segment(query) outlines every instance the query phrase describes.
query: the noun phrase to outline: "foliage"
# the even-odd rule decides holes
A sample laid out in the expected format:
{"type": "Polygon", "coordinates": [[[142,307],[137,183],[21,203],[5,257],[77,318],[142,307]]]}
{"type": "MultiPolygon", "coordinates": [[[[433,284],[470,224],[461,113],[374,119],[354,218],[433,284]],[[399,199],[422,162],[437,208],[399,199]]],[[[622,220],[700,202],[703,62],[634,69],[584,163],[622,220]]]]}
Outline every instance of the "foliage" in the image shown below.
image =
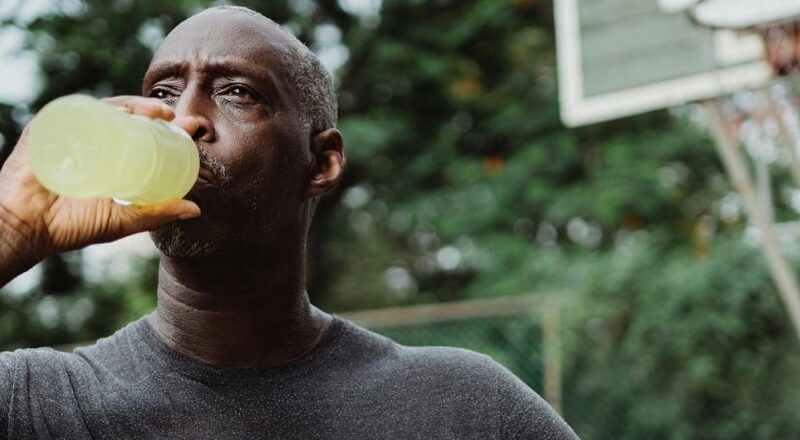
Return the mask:
{"type": "Polygon", "coordinates": [[[383,4],[383,19],[372,29],[355,29],[343,36],[351,56],[341,73],[341,126],[351,159],[341,206],[316,224],[314,243],[322,243],[320,262],[330,269],[315,272],[311,291],[320,291],[323,302],[337,308],[371,307],[393,303],[437,301],[466,297],[515,294],[538,286],[527,261],[539,250],[562,245],[567,252],[604,251],[614,242],[617,232],[642,228],[672,236],[671,246],[690,242],[692,228],[728,190],[706,135],[663,112],[580,130],[565,130],[558,120],[550,5],[545,3],[480,1],[467,6],[438,1],[434,7],[408,2],[388,2],[383,4]],[[365,267],[369,270],[347,272],[338,267],[365,267]]]}
{"type": "MultiPolygon", "coordinates": [[[[659,112],[569,131],[558,120],[551,2],[538,0],[418,1],[384,0],[379,11],[357,10],[353,1],[240,1],[284,24],[317,50],[346,50],[347,60],[338,72],[341,129],[348,149],[346,181],[318,208],[309,251],[309,290],[315,302],[328,310],[340,310],[571,289],[565,335],[566,417],[587,438],[792,438],[799,432],[791,410],[798,405],[798,347],[757,250],[741,243],[742,219],[706,135],[684,118],[659,112]]],[[[43,89],[29,107],[0,103],[1,159],[5,157],[30,113],[55,97],[80,90],[97,95],[136,94],[153,48],[168,29],[210,2],[198,0],[164,2],[88,1],[62,2],[68,6],[26,24],[7,19],[2,25],[25,28],[29,47],[40,55],[43,89]]],[[[0,348],[60,344],[101,337],[154,307],[155,261],[135,262],[131,279],[98,284],[82,279],[78,254],[48,261],[42,285],[25,295],[0,294],[0,348]]],[[[494,334],[488,338],[506,342],[515,336],[494,334]]]]}
{"type": "Polygon", "coordinates": [[[758,439],[797,438],[800,433],[800,420],[795,416],[800,389],[798,342],[757,248],[742,243],[740,238],[720,238],[712,244],[708,255],[699,259],[677,250],[664,251],[649,238],[641,238],[605,255],[600,261],[579,259],[564,263],[579,280],[581,294],[566,310],[565,357],[570,363],[565,375],[565,415],[585,438],[643,439],[758,439]]]}
{"type": "MultiPolygon", "coordinates": [[[[108,281],[103,283],[84,283],[68,293],[62,292],[55,294],[39,287],[30,291],[0,295],[0,349],[5,350],[26,347],[51,346],[64,346],[89,341],[109,335],[126,323],[130,322],[152,311],[155,306],[155,289],[157,270],[156,261],[151,259],[131,259],[131,275],[125,279],[108,281]]],[[[79,256],[76,252],[66,256],[67,265],[66,272],[73,278],[80,277],[79,256]]],[[[53,277],[43,277],[43,284],[59,278],[53,277]]]]}

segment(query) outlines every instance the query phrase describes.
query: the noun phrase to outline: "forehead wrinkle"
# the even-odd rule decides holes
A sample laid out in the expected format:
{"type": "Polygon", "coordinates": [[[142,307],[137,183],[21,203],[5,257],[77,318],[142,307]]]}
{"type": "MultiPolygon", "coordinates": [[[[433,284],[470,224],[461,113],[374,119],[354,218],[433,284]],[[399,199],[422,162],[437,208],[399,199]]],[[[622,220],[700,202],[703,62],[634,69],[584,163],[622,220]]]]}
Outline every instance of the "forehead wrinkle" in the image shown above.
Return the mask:
{"type": "Polygon", "coordinates": [[[216,75],[245,76],[255,78],[274,79],[272,73],[268,67],[257,64],[242,62],[239,57],[223,57],[219,58],[205,59],[194,62],[179,60],[160,60],[149,67],[147,71],[156,74],[171,74],[177,76],[181,76],[191,71],[216,75]]]}
{"type": "Polygon", "coordinates": [[[144,88],[164,78],[173,77],[184,77],[189,67],[187,62],[173,62],[163,61],[165,62],[152,63],[146,71],[142,81],[144,88]]]}
{"type": "MultiPolygon", "coordinates": [[[[293,83],[287,74],[287,63],[290,58],[291,46],[297,43],[280,26],[266,18],[259,18],[237,11],[227,11],[210,9],[193,16],[176,26],[167,36],[152,60],[156,64],[160,64],[164,61],[173,63],[186,62],[196,65],[199,59],[212,64],[233,64],[246,76],[269,81],[273,87],[291,96],[295,94],[293,83]]],[[[222,69],[216,69],[213,73],[222,73],[222,69]]]]}
{"type": "Polygon", "coordinates": [[[152,65],[145,74],[144,83],[149,84],[154,83],[163,78],[176,77],[184,77],[191,72],[197,72],[204,76],[217,77],[245,77],[253,80],[262,85],[279,88],[280,80],[268,66],[253,63],[243,62],[240,57],[225,56],[194,62],[174,60],[160,60],[152,65]]]}

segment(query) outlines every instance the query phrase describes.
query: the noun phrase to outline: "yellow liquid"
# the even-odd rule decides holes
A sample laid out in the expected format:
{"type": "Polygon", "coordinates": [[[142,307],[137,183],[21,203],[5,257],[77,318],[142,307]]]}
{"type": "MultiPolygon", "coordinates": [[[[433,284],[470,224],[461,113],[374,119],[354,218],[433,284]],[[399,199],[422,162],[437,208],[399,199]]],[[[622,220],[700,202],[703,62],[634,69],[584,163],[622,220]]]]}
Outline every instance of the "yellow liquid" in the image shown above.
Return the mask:
{"type": "Polygon", "coordinates": [[[165,122],[123,112],[119,109],[84,95],[71,95],[54,100],[48,104],[34,117],[29,127],[27,143],[30,164],[38,180],[50,191],[70,198],[116,198],[139,204],[153,204],[185,196],[195,183],[199,172],[199,157],[195,143],[188,134],[178,127],[165,122]]]}

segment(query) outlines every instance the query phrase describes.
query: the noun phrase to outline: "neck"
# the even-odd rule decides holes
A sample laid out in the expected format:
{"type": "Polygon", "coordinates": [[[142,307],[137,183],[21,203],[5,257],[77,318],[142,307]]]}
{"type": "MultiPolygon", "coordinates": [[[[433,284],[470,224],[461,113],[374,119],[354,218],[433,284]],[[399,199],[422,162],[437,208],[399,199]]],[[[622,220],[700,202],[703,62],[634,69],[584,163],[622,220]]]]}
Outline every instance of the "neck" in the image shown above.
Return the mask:
{"type": "Polygon", "coordinates": [[[173,258],[162,256],[159,272],[157,312],[148,318],[156,332],[168,346],[191,357],[210,364],[228,366],[265,366],[282,364],[311,350],[321,338],[331,320],[330,316],[311,305],[304,286],[303,256],[296,260],[263,261],[199,258],[173,258]]]}

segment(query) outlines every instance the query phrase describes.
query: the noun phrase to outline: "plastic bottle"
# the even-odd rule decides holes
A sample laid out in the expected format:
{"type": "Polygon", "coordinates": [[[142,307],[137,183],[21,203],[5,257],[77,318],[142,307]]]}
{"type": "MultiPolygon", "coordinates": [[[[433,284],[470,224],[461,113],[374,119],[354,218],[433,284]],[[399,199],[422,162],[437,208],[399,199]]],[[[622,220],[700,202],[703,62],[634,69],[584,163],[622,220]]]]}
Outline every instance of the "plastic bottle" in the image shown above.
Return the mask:
{"type": "Polygon", "coordinates": [[[27,144],[31,167],[38,180],[50,191],[71,198],[111,197],[138,204],[153,204],[185,196],[195,183],[199,172],[199,156],[195,143],[185,131],[164,121],[126,113],[120,109],[85,95],[69,95],[50,102],[34,117],[29,126],[27,144]]]}

